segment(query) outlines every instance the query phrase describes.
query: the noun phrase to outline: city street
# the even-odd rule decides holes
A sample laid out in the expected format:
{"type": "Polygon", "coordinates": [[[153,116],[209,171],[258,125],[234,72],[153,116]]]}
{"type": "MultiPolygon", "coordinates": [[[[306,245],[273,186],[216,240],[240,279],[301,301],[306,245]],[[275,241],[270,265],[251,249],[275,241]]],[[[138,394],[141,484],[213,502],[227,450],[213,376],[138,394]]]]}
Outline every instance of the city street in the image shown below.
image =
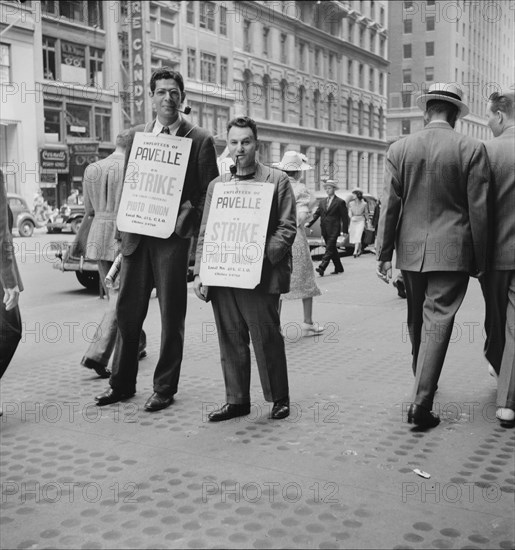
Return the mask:
{"type": "Polygon", "coordinates": [[[92,399],[109,385],[79,363],[108,303],[79,285],[74,274],[53,270],[53,241],[73,240],[73,234],[47,235],[38,229],[32,238],[14,238],[24,289],[20,302],[25,335],[1,384],[0,471],[2,490],[0,545],[4,548],[513,548],[515,544],[514,500],[515,486],[515,430],[495,420],[496,385],[482,356],[484,307],[478,281],[472,280],[458,316],[436,396],[435,409],[443,420],[437,428],[422,433],[405,422],[405,410],[411,399],[413,379],[404,300],[376,277],[374,254],[342,258],[346,273],[316,278],[323,294],[314,301],[314,320],[327,328],[320,337],[301,337],[302,302],[283,302],[282,323],[289,366],[291,417],[277,422],[268,418],[272,405],[264,401],[254,361],[252,375],[252,407],[250,416],[216,424],[207,422],[207,414],[226,401],[212,306],[197,300],[189,283],[185,352],[179,389],[172,407],[152,414],[142,410],[152,390],[152,377],[159,350],[160,332],[158,301],[152,297],[144,327],[148,336],[148,356],[141,361],[136,397],[128,401],[98,409],[92,399]]]}

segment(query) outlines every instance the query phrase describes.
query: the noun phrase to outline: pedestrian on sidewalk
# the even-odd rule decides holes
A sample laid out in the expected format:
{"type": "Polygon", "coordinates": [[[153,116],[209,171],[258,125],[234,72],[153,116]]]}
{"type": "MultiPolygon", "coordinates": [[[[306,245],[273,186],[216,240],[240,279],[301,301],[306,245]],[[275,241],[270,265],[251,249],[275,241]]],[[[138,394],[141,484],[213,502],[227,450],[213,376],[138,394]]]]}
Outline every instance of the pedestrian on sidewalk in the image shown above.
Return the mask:
{"type": "Polygon", "coordinates": [[[490,267],[482,281],[482,287],[486,305],[485,326],[486,337],[484,351],[486,357],[498,376],[497,409],[497,416],[500,420],[511,421],[515,420],[515,228],[513,206],[515,202],[515,170],[513,165],[515,148],[515,115],[514,110],[515,94],[512,90],[504,93],[494,92],[489,98],[487,109],[487,122],[495,138],[485,143],[493,175],[490,188],[491,198],[492,233],[490,243],[490,267]]]}
{"type": "Polygon", "coordinates": [[[208,189],[196,254],[194,289],[197,296],[204,301],[211,299],[219,339],[222,368],[226,387],[226,404],[208,415],[210,421],[223,421],[250,413],[250,377],[251,365],[249,343],[251,338],[253,344],[265,400],[273,403],[271,418],[280,419],[287,417],[290,411],[287,365],[284,341],[280,331],[279,304],[280,295],[289,291],[291,270],[291,250],[296,234],[295,198],[288,177],[282,172],[255,161],[258,142],[256,122],[248,117],[237,117],[229,122],[227,139],[229,152],[235,164],[230,173],[213,180],[208,189]],[[263,263],[260,283],[253,289],[225,287],[204,287],[199,274],[206,228],[214,189],[217,182],[232,180],[243,186],[249,181],[266,182],[274,187],[273,197],[267,229],[263,263]]]}
{"type": "Polygon", "coordinates": [[[479,140],[454,132],[455,121],[469,112],[462,98],[462,90],[455,84],[434,83],[428,91],[417,99],[417,105],[423,110],[427,127],[392,144],[388,151],[377,247],[377,275],[388,282],[391,277],[393,251],[395,247],[397,268],[401,268],[407,296],[408,327],[412,348],[415,381],[412,402],[408,410],[408,422],[424,428],[433,427],[439,423],[439,418],[431,412],[435,393],[451,335],[455,316],[460,307],[466,292],[470,275],[482,277],[486,269],[488,220],[487,213],[487,197],[490,175],[489,165],[484,146],[479,140]]]}
{"type": "Polygon", "coordinates": [[[23,288],[14,253],[12,238],[13,216],[8,204],[3,173],[0,169],[0,299],[0,378],[2,377],[10,363],[22,336],[22,326],[20,312],[18,304],[19,295],[23,288]]]}
{"type": "Polygon", "coordinates": [[[167,67],[162,67],[153,73],[150,80],[150,94],[157,118],[148,123],[131,129],[127,148],[125,165],[126,169],[136,131],[158,135],[162,133],[191,139],[191,148],[176,222],[170,237],[166,239],[125,232],[121,233],[121,251],[123,255],[121,271],[117,315],[121,341],[119,351],[115,352],[109,389],[95,398],[99,406],[117,402],[135,395],[138,369],[138,356],[139,338],[148,309],[150,296],[155,285],[161,313],[161,339],[160,354],[154,374],[153,385],[154,392],[144,405],[145,411],[155,411],[163,409],[171,405],[178,387],[184,347],[184,330],[187,300],[187,276],[190,244],[198,231],[204,205],[206,191],[210,181],[218,175],[216,152],[212,136],[205,130],[189,122],[182,114],[182,105],[186,96],[182,74],[167,67]]]}
{"type": "Polygon", "coordinates": [[[324,273],[331,261],[333,262],[335,269],[332,274],[344,273],[344,269],[340,259],[337,247],[337,240],[339,235],[345,235],[348,230],[348,213],[346,204],[344,200],[336,196],[335,192],[338,188],[337,182],[333,180],[328,180],[324,182],[324,188],[327,195],[327,199],[321,199],[311,221],[305,224],[305,228],[309,228],[314,224],[316,220],[320,218],[320,222],[321,232],[325,242],[326,249],[321,262],[316,269],[320,276],[324,276],[324,273]]]}
{"type": "Polygon", "coordinates": [[[353,255],[355,259],[362,254],[362,238],[363,232],[370,219],[370,212],[367,201],[363,197],[363,193],[361,189],[357,188],[352,191],[352,193],[355,197],[355,199],[350,201],[348,208],[350,221],[349,230],[349,240],[350,244],[354,244],[354,251],[353,255]]]}
{"type": "Polygon", "coordinates": [[[277,168],[284,171],[288,177],[294,193],[296,203],[297,223],[297,233],[292,248],[292,254],[293,264],[289,292],[281,295],[281,300],[296,300],[301,299],[303,303],[303,322],[301,326],[302,336],[309,336],[316,335],[323,332],[325,328],[313,322],[312,314],[313,308],[313,297],[321,295],[321,292],[315,281],[314,269],[306,234],[305,224],[310,214],[310,208],[311,196],[306,186],[301,180],[305,171],[312,169],[304,155],[294,151],[286,151],[280,162],[273,165],[277,168]]]}
{"type": "MultiPolygon", "coordinates": [[[[85,217],[78,236],[81,241],[83,230],[85,233],[84,254],[87,258],[97,261],[99,277],[109,302],[108,308],[99,324],[94,338],[81,361],[81,365],[94,371],[102,378],[109,378],[111,374],[107,367],[115,346],[118,329],[116,314],[116,307],[119,285],[119,277],[114,282],[112,288],[106,288],[105,279],[118,253],[118,244],[116,238],[116,218],[120,202],[123,185],[123,176],[125,153],[129,136],[129,130],[124,130],[117,136],[115,151],[107,157],[89,165],[84,172],[83,185],[85,217]]],[[[142,329],[140,336],[139,349],[139,358],[146,356],[146,335],[142,329]]]]}

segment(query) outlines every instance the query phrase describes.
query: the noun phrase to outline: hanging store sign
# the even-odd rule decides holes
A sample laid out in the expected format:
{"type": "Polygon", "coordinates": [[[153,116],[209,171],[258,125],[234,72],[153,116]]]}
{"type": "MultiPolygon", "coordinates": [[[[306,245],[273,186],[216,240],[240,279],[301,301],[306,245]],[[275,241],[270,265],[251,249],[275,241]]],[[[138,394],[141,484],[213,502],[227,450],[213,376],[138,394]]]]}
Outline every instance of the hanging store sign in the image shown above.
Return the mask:
{"type": "Polygon", "coordinates": [[[142,22],[142,1],[129,2],[130,10],[130,40],[131,74],[132,80],[129,84],[129,94],[131,105],[131,123],[134,125],[145,123],[145,93],[144,70],[144,44],[142,22]]]}
{"type": "Polygon", "coordinates": [[[49,171],[59,173],[68,173],[68,169],[69,159],[67,150],[41,149],[40,152],[40,165],[42,171],[49,171]]]}

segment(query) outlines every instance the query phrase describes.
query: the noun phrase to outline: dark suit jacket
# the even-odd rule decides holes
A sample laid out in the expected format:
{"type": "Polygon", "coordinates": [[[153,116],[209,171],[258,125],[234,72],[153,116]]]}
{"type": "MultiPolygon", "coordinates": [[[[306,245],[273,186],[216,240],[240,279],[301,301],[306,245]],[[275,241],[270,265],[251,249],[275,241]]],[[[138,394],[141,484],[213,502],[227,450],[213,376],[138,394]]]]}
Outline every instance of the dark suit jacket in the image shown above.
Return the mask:
{"type": "Polygon", "coordinates": [[[312,219],[307,226],[310,227],[314,224],[317,219],[320,218],[320,222],[322,235],[325,240],[332,237],[338,237],[342,231],[342,233],[347,233],[349,220],[346,202],[335,195],[328,210],[327,207],[327,197],[320,200],[317,209],[314,214],[312,219]]]}
{"type": "MultiPolygon", "coordinates": [[[[265,252],[260,283],[256,288],[271,294],[281,294],[289,291],[292,265],[291,249],[297,233],[296,222],[296,201],[288,178],[285,173],[257,162],[255,180],[259,182],[270,182],[274,187],[274,191],[265,245],[265,252]]],[[[199,275],[206,226],[214,187],[218,181],[228,181],[232,178],[230,173],[226,173],[211,182],[208,189],[196,252],[195,275],[199,275]]]]}
{"type": "MultiPolygon", "coordinates": [[[[186,137],[193,139],[185,179],[178,216],[174,231],[180,238],[189,238],[197,235],[199,228],[207,189],[210,181],[218,176],[217,157],[213,139],[207,131],[183,119],[176,134],[177,137],[186,137]]],[[[121,251],[124,256],[132,254],[136,249],[142,236],[137,234],[123,232],[121,236],[121,251]]],[[[150,123],[132,128],[126,151],[125,166],[126,170],[134,138],[135,132],[151,132],[155,124],[155,120],[150,123]]]]}
{"type": "Polygon", "coordinates": [[[23,288],[17,265],[14,252],[11,232],[12,224],[12,216],[7,201],[7,195],[3,175],[0,175],[0,285],[5,289],[11,289],[18,286],[21,292],[23,288]]]}
{"type": "Polygon", "coordinates": [[[510,127],[499,136],[485,143],[486,150],[491,164],[492,178],[490,190],[492,222],[491,249],[491,259],[490,270],[515,270],[515,225],[514,221],[515,209],[515,171],[514,167],[515,149],[515,127],[510,127]]]}
{"type": "Polygon", "coordinates": [[[387,155],[384,190],[381,205],[377,246],[377,259],[381,261],[391,261],[394,247],[396,251],[396,267],[402,270],[420,272],[443,271],[462,271],[473,275],[486,270],[488,225],[487,218],[487,197],[490,175],[489,165],[484,145],[476,139],[455,132],[449,124],[443,121],[429,123],[424,129],[392,144],[387,155]]]}

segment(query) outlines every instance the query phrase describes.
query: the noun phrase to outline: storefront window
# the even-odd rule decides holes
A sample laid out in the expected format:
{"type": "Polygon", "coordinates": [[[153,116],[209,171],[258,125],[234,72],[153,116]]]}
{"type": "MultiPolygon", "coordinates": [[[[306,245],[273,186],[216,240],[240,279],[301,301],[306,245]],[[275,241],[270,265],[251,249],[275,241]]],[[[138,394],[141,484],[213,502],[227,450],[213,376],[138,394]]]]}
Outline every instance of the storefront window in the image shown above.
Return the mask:
{"type": "Polygon", "coordinates": [[[56,107],[52,108],[45,102],[44,113],[44,130],[45,134],[53,134],[57,135],[57,141],[62,141],[61,122],[61,106],[57,103],[56,107]]]}
{"type": "Polygon", "coordinates": [[[74,104],[67,104],[66,117],[67,134],[71,136],[80,137],[90,137],[90,115],[91,109],[89,106],[74,104]]]}

